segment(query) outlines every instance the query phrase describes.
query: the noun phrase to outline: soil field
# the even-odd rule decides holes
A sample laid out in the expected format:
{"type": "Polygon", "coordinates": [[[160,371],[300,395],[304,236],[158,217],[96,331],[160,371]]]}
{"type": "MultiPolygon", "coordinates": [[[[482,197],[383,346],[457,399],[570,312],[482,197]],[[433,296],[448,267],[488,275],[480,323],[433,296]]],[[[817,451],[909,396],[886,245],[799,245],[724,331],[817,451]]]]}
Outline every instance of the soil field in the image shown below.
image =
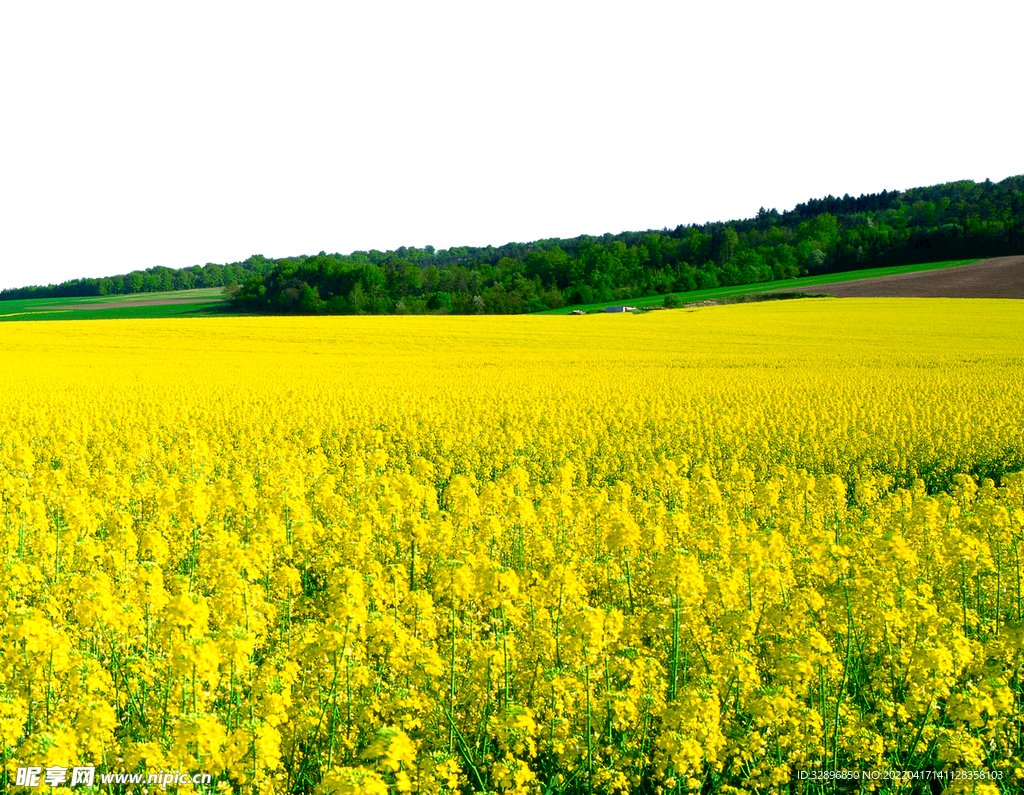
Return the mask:
{"type": "Polygon", "coordinates": [[[212,298],[190,298],[187,299],[130,300],[96,303],[87,303],[53,306],[47,306],[44,311],[77,310],[90,310],[124,308],[130,307],[185,304],[213,303],[222,299],[212,298]]]}
{"type": "Polygon", "coordinates": [[[1010,256],[982,260],[971,264],[936,270],[923,271],[815,286],[813,292],[841,297],[906,297],[951,298],[1007,298],[1024,299],[1024,256],[1010,256]]]}

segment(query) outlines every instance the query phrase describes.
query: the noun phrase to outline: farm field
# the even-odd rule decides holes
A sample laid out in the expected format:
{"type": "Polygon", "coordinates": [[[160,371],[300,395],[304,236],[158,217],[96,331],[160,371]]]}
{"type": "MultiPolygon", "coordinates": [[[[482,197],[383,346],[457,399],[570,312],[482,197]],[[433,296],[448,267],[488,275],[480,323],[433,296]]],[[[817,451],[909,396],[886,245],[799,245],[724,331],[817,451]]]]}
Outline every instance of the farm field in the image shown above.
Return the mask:
{"type": "MultiPolygon", "coordinates": [[[[782,292],[843,295],[862,297],[894,296],[905,297],[969,297],[1022,298],[1024,294],[1021,257],[978,261],[966,260],[887,267],[803,277],[778,281],[722,287],[673,294],[683,305],[708,301],[727,303],[749,296],[782,292]],[[967,271],[976,272],[973,279],[965,278],[967,271]],[[889,292],[877,292],[879,284],[889,292]],[[960,266],[978,265],[967,269],[960,266]]],[[[0,301],[0,321],[187,318],[246,315],[230,306],[221,288],[200,288],[190,290],[72,298],[40,298],[0,301]]],[[[641,308],[663,307],[666,295],[657,295],[617,301],[565,307],[534,314],[566,314],[575,309],[594,311],[624,303],[641,308]]]]}
{"type": "MultiPolygon", "coordinates": [[[[706,301],[727,302],[746,296],[774,292],[795,292],[824,293],[830,291],[815,289],[827,285],[854,285],[871,282],[882,277],[904,277],[918,273],[926,281],[948,269],[973,264],[977,260],[957,260],[951,261],[884,267],[827,274],[813,275],[767,282],[728,286],[682,292],[671,294],[684,304],[706,301]]],[[[618,301],[570,306],[542,312],[536,314],[565,314],[575,309],[590,311],[627,303],[638,308],[662,307],[666,295],[657,295],[618,301]]],[[[992,297],[1024,297],[1024,292],[1017,295],[987,296],[992,297]]],[[[900,297],[922,297],[910,294],[900,297]]],[[[858,297],[879,297],[868,294],[858,297]]],[[[963,297],[952,295],[945,297],[963,297]]]]}
{"type": "Polygon", "coordinates": [[[185,317],[195,317],[226,314],[226,304],[222,288],[199,288],[190,290],[70,298],[38,298],[4,301],[0,302],[0,321],[114,319],[185,317]]]}
{"type": "Polygon", "coordinates": [[[0,330],[0,792],[49,791],[15,786],[18,769],[94,766],[97,784],[70,792],[139,792],[136,786],[97,783],[105,772],[208,771],[215,782],[168,791],[260,793],[652,793],[1019,792],[1024,784],[1024,301],[854,298],[775,302],[634,315],[571,317],[292,317],[10,322],[0,330]]]}
{"type": "Polygon", "coordinates": [[[830,294],[840,297],[897,297],[996,298],[1024,298],[1024,256],[1008,256],[982,260],[965,266],[932,271],[917,271],[880,275],[875,278],[854,281],[836,282],[820,288],[819,292],[830,294]]]}

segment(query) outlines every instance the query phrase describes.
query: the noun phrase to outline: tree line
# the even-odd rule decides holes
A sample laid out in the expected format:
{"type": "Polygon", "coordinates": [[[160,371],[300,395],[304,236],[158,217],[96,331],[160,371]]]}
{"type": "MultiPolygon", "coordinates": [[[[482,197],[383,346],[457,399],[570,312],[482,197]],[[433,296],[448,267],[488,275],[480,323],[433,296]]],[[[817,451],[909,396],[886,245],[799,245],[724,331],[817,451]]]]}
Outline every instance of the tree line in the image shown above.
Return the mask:
{"type": "Polygon", "coordinates": [[[114,294],[226,284],[234,308],[252,312],[325,314],[520,313],[663,294],[878,267],[1024,253],[1024,175],[997,182],[960,181],[907,190],[809,200],[784,213],[762,207],[754,218],[645,231],[444,250],[412,247],[272,259],[255,256],[241,263],[180,269],[155,268],[109,279],[84,279],[55,286],[2,291],[0,298],[114,294]]]}
{"type": "Polygon", "coordinates": [[[184,290],[199,288],[224,287],[246,282],[250,278],[263,276],[271,272],[276,265],[275,261],[256,255],[243,262],[224,264],[209,263],[203,266],[198,265],[177,269],[160,266],[109,277],[73,279],[54,285],[11,288],[0,291],[0,300],[12,300],[36,298],[61,298],[101,296],[184,290]]]}
{"type": "Polygon", "coordinates": [[[994,183],[963,181],[910,190],[809,200],[784,213],[762,208],[754,218],[652,231],[542,240],[529,243],[435,251],[432,247],[319,255],[278,260],[271,273],[249,279],[232,298],[239,309],[263,312],[344,314],[433,313],[520,313],[585,304],[877,267],[1024,253],[1024,175],[994,183]]]}

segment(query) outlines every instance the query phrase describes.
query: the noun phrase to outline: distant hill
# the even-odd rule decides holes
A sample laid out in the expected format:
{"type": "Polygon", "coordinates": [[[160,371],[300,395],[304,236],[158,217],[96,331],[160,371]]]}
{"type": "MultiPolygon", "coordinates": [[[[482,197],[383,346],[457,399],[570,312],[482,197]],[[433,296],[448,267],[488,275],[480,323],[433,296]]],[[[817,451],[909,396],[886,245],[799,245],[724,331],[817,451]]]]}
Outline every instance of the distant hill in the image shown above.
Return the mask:
{"type": "Polygon", "coordinates": [[[962,181],[904,191],[811,200],[783,213],[762,208],[753,219],[659,230],[507,244],[496,248],[414,249],[328,254],[279,260],[271,273],[248,280],[232,299],[237,310],[279,313],[519,313],[615,301],[630,301],[648,296],[908,264],[1024,254],[1024,175],[994,183],[962,181]]]}
{"type": "Polygon", "coordinates": [[[268,259],[258,255],[240,263],[173,269],[158,267],[110,278],[84,279],[41,287],[0,290],[0,299],[99,296],[226,286],[235,311],[321,314],[517,313],[546,310],[568,305],[630,300],[649,296],[888,266],[1024,254],[1024,176],[1014,176],[997,183],[961,181],[907,190],[809,200],[786,212],[761,208],[753,218],[644,231],[444,250],[404,247],[386,253],[377,250],[268,259]]]}
{"type": "Polygon", "coordinates": [[[55,285],[10,288],[0,291],[0,300],[17,300],[51,298],[72,298],[146,294],[207,288],[219,288],[244,282],[251,278],[268,274],[277,265],[275,261],[256,255],[242,262],[223,265],[211,263],[175,269],[160,266],[111,277],[86,278],[71,280],[55,285]]]}

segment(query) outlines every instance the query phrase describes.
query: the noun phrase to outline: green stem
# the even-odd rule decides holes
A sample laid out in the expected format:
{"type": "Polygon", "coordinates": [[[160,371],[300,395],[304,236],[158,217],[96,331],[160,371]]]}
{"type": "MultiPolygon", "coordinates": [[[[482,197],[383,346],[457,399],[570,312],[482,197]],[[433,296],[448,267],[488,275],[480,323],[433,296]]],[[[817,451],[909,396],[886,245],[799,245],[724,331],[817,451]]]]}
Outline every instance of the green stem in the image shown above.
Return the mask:
{"type": "Polygon", "coordinates": [[[411,530],[410,535],[410,554],[409,577],[409,588],[410,594],[416,590],[415,580],[416,574],[416,547],[415,534],[411,530]]]}
{"type": "Polygon", "coordinates": [[[586,721],[587,745],[588,792],[593,792],[593,769],[592,765],[593,759],[592,736],[592,716],[590,686],[590,678],[589,661],[585,665],[585,678],[587,709],[586,721]]]}
{"type": "Polygon", "coordinates": [[[51,649],[48,666],[46,696],[46,713],[47,725],[49,725],[51,704],[51,690],[53,667],[53,650],[51,649]]]}
{"type": "MultiPolygon", "coordinates": [[[[456,645],[456,615],[454,599],[453,597],[451,612],[451,636],[450,669],[449,698],[449,708],[452,714],[454,713],[455,693],[455,667],[456,645]]],[[[453,753],[455,742],[455,729],[453,721],[449,729],[449,753],[453,753]]]]}
{"type": "Polygon", "coordinates": [[[451,714],[443,704],[440,704],[441,708],[449,722],[450,728],[456,740],[456,747],[460,754],[472,773],[478,785],[480,793],[487,793],[487,788],[473,759],[467,742],[457,727],[451,714]]]}
{"type": "Polygon", "coordinates": [[[961,586],[962,600],[963,626],[965,638],[969,637],[968,630],[967,605],[966,576],[966,562],[961,560],[962,579],[961,586]]]}
{"type": "Polygon", "coordinates": [[[350,738],[352,730],[352,704],[351,681],[350,671],[351,663],[350,655],[345,654],[346,668],[346,697],[347,701],[346,710],[346,739],[350,738]]]}
{"type": "Polygon", "coordinates": [[[835,723],[833,735],[833,749],[832,771],[838,770],[838,741],[841,703],[845,694],[846,683],[848,678],[852,646],[853,621],[849,598],[848,586],[844,585],[844,592],[846,596],[848,619],[846,650],[842,682],[838,692],[835,711],[835,723]]]}
{"type": "Polygon", "coordinates": [[[1001,596],[1001,545],[997,540],[996,549],[996,594],[995,617],[995,632],[998,637],[1000,626],[1001,596]]]}
{"type": "Polygon", "coordinates": [[[630,558],[628,554],[625,555],[625,562],[627,585],[630,610],[630,614],[635,613],[635,607],[634,596],[631,581],[630,558]]]}
{"type": "Polygon", "coordinates": [[[679,647],[679,617],[678,594],[673,594],[673,608],[672,637],[670,678],[668,692],[668,701],[675,701],[677,693],[678,669],[679,647]]]}
{"type": "Polygon", "coordinates": [[[502,604],[499,608],[502,625],[502,640],[503,654],[505,710],[508,712],[510,691],[509,686],[509,670],[506,627],[504,609],[502,604]]]}

